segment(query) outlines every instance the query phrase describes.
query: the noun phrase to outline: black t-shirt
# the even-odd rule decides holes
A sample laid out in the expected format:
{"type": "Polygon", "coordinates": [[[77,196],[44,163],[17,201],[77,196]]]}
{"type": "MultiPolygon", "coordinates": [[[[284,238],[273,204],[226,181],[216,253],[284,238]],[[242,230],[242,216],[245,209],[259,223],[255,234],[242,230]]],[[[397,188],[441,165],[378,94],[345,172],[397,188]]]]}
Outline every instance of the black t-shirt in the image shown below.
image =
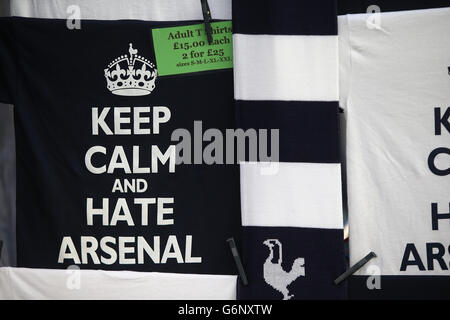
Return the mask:
{"type": "Polygon", "coordinates": [[[17,163],[17,266],[22,267],[61,268],[76,264],[83,268],[98,269],[228,274],[235,274],[235,269],[226,241],[229,237],[239,238],[240,217],[238,165],[174,164],[173,149],[181,139],[173,140],[172,133],[178,128],[190,133],[193,160],[194,144],[206,144],[194,132],[194,121],[202,121],[200,130],[215,128],[221,131],[235,126],[233,103],[233,75],[231,69],[167,76],[158,76],[151,28],[172,26],[180,23],[129,21],[83,21],[81,30],[71,30],[66,27],[66,21],[22,18],[0,18],[0,102],[14,102],[17,163]]]}

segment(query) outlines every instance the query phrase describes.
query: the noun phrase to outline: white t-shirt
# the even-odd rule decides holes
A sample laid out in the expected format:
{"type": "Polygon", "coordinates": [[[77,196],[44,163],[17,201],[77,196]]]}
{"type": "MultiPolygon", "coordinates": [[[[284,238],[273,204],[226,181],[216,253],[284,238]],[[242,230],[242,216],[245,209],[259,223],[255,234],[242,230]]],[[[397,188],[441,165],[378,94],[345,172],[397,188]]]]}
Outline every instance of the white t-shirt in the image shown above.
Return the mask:
{"type": "Polygon", "coordinates": [[[73,269],[63,270],[41,269],[13,268],[0,268],[0,299],[39,300],[73,300],[81,299],[86,300],[125,300],[129,299],[138,300],[234,300],[236,296],[236,276],[163,273],[155,273],[120,271],[85,270],[73,269]]]}
{"type": "Polygon", "coordinates": [[[419,276],[450,276],[449,256],[450,220],[441,215],[433,221],[432,214],[433,210],[440,214],[449,214],[450,190],[449,163],[450,133],[444,124],[450,120],[444,116],[450,105],[450,8],[384,13],[376,15],[360,14],[339,17],[340,53],[340,104],[346,110],[347,124],[347,169],[350,236],[350,263],[354,264],[372,250],[378,255],[356,274],[358,275],[419,276]],[[434,123],[441,118],[441,124],[434,123]]]}

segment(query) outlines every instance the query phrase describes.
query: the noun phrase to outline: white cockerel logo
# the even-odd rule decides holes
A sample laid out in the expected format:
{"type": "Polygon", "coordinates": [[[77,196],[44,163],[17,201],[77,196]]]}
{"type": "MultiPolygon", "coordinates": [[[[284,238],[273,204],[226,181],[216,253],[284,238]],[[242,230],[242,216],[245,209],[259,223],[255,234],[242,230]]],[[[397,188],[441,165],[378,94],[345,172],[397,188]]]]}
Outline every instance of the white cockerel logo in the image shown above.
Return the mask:
{"type": "Polygon", "coordinates": [[[278,291],[283,294],[283,300],[290,300],[295,295],[290,295],[287,287],[294,281],[301,276],[305,276],[304,258],[296,258],[289,272],[284,271],[282,265],[282,245],[280,241],[276,239],[268,239],[262,243],[269,247],[270,253],[263,266],[263,273],[266,283],[278,291]],[[277,252],[277,261],[274,263],[274,247],[277,252]]]}

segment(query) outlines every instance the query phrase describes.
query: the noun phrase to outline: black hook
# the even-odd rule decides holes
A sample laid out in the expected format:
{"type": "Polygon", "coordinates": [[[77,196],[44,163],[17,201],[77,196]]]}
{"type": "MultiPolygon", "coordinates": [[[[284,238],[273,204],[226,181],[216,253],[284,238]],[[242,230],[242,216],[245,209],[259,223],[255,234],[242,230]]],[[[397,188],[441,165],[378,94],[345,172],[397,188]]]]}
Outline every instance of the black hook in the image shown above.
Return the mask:
{"type": "Polygon", "coordinates": [[[334,280],[334,284],[337,285],[353,274],[360,269],[368,262],[377,255],[373,252],[371,252],[359,261],[349,269],[337,278],[334,280]]]}
{"type": "Polygon", "coordinates": [[[240,256],[236,246],[234,238],[231,238],[227,240],[227,241],[229,245],[234,259],[240,276],[243,285],[246,286],[248,285],[248,282],[246,274],[240,258],[240,256]]]}
{"type": "Polygon", "coordinates": [[[202,10],[205,25],[205,29],[209,45],[211,45],[213,41],[212,31],[211,22],[212,18],[211,17],[211,12],[207,0],[201,0],[202,10]]]}

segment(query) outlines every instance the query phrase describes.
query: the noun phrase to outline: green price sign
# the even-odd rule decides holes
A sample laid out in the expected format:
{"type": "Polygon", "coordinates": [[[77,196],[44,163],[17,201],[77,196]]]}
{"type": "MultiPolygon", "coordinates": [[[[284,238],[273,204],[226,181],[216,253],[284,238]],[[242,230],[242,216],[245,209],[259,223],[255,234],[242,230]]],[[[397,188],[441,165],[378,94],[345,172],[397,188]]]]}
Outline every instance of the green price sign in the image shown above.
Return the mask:
{"type": "Polygon", "coordinates": [[[213,40],[212,45],[208,44],[207,37],[204,24],[176,27],[154,29],[152,30],[157,67],[159,76],[181,74],[213,70],[233,68],[233,62],[232,31],[231,21],[211,23],[213,34],[213,40]]]}

